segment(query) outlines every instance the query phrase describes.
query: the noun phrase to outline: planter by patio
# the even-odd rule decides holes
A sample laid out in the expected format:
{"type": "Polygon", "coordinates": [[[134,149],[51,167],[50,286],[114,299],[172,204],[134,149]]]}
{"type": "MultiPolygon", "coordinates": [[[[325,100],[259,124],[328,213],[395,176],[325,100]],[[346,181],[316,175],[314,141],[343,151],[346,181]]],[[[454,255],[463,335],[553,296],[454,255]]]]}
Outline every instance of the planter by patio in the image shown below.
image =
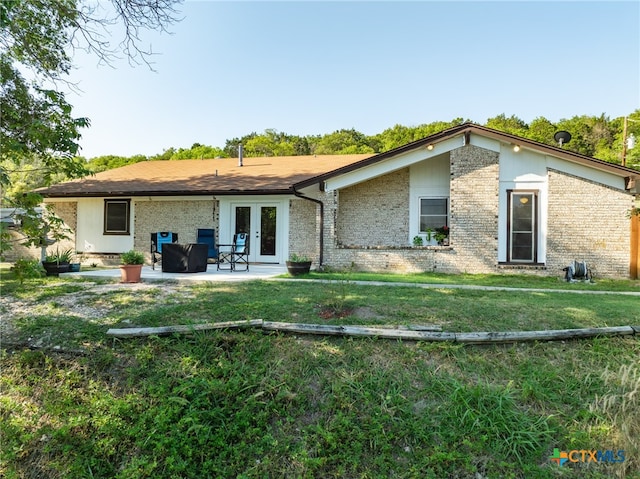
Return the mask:
{"type": "Polygon", "coordinates": [[[124,265],[120,265],[121,279],[123,283],[135,283],[140,282],[141,278],[141,274],[142,264],[126,264],[124,265]]]}
{"type": "Polygon", "coordinates": [[[57,276],[61,273],[65,273],[69,271],[69,266],[70,266],[68,262],[51,262],[43,261],[42,264],[46,272],[46,276],[57,276]]]}
{"type": "Polygon", "coordinates": [[[290,261],[286,261],[287,270],[290,274],[294,276],[309,273],[312,262],[311,261],[299,262],[290,261]]]}
{"type": "Polygon", "coordinates": [[[81,263],[70,263],[69,266],[69,272],[80,272],[81,268],[81,263]]]}

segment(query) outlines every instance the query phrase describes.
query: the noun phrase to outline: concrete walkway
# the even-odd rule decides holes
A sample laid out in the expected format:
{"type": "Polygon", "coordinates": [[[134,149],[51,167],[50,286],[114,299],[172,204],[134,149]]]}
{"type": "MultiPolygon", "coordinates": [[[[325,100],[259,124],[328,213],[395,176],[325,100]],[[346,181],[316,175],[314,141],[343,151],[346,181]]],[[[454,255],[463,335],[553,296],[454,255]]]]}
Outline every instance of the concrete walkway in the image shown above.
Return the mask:
{"type": "MultiPolygon", "coordinates": [[[[579,290],[563,289],[527,288],[502,287],[494,286],[451,284],[413,283],[401,282],[360,281],[359,281],[346,280],[351,284],[374,286],[392,286],[413,287],[427,289],[461,289],[485,291],[504,291],[521,292],[558,293],[593,294],[607,295],[612,294],[619,295],[640,296],[640,292],[628,291],[579,290]]],[[[337,280],[296,279],[277,278],[278,281],[301,281],[331,283],[337,280]]]]}
{"type": "MultiPolygon", "coordinates": [[[[218,271],[215,264],[209,264],[206,272],[198,273],[163,273],[159,267],[154,270],[149,266],[143,266],[141,278],[143,282],[150,281],[182,281],[189,282],[198,281],[231,282],[255,280],[293,281],[299,282],[334,283],[341,280],[277,278],[287,273],[286,266],[275,264],[251,264],[248,271],[241,271],[231,272],[227,270],[218,271]]],[[[498,291],[552,293],[567,293],[580,294],[640,296],[640,292],[626,291],[610,291],[579,289],[562,289],[522,288],[455,284],[440,284],[372,281],[362,281],[346,280],[350,284],[373,286],[410,287],[429,289],[462,289],[484,291],[498,291]]],[[[67,277],[87,278],[92,277],[117,280],[121,277],[119,268],[104,270],[94,270],[90,269],[76,273],[65,273],[60,276],[67,277]]]]}
{"type": "MultiPolygon", "coordinates": [[[[236,271],[222,270],[218,271],[216,264],[209,264],[206,272],[196,273],[170,273],[162,272],[159,266],[154,270],[149,266],[144,265],[142,269],[141,278],[142,282],[153,281],[170,281],[201,282],[205,281],[222,282],[234,282],[261,279],[269,279],[286,273],[287,271],[284,265],[269,264],[249,265],[249,271],[236,271]]],[[[64,273],[60,275],[61,277],[84,278],[99,278],[116,280],[120,278],[120,269],[116,267],[112,269],[103,269],[99,270],[95,269],[87,268],[83,271],[76,273],[64,273]]]]}

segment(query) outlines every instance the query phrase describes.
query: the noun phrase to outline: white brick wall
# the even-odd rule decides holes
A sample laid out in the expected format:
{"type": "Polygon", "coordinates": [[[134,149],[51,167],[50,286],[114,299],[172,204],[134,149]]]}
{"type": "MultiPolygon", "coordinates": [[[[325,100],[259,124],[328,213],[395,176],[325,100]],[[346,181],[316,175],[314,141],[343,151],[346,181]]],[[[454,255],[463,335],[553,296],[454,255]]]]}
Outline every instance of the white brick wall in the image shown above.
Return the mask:
{"type": "Polygon", "coordinates": [[[550,270],[558,271],[575,260],[586,261],[596,277],[624,277],[629,275],[630,251],[630,220],[626,216],[633,204],[633,198],[627,194],[583,179],[550,169],[548,173],[549,181],[549,204],[547,265],[550,270]]]}
{"type": "Polygon", "coordinates": [[[214,228],[216,232],[216,244],[220,243],[218,237],[219,210],[218,202],[210,199],[205,200],[153,201],[135,200],[134,237],[134,249],[144,252],[150,261],[150,237],[152,232],[169,231],[177,233],[180,243],[196,243],[198,228],[214,228]]]}

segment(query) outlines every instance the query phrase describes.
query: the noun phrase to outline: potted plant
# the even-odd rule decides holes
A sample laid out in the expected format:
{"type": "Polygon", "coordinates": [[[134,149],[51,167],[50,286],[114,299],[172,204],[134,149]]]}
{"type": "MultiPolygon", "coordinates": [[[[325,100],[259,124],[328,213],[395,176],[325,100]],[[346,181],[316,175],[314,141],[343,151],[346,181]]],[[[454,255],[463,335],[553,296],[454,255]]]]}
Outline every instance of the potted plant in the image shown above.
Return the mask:
{"type": "Polygon", "coordinates": [[[57,276],[61,273],[69,272],[69,267],[73,254],[72,250],[70,249],[60,252],[59,248],[56,248],[55,252],[47,252],[46,256],[42,264],[46,272],[46,276],[57,276]]]}
{"type": "Polygon", "coordinates": [[[76,256],[72,261],[69,266],[69,272],[80,272],[81,268],[81,264],[83,259],[83,256],[76,256]]]}
{"type": "Polygon", "coordinates": [[[419,246],[423,246],[423,239],[421,236],[417,235],[413,237],[413,245],[417,247],[419,246]]]}
{"type": "Polygon", "coordinates": [[[436,228],[435,238],[439,245],[448,245],[449,243],[449,229],[447,225],[445,225],[439,228],[436,228]]]}
{"type": "Polygon", "coordinates": [[[56,276],[60,273],[69,272],[69,264],[73,256],[72,250],[68,249],[60,252],[60,243],[65,240],[69,240],[71,231],[67,226],[62,219],[55,215],[52,205],[47,205],[44,215],[44,223],[40,245],[42,249],[42,264],[45,269],[47,276],[56,276]],[[45,249],[48,244],[56,244],[55,252],[46,251],[45,249]]]}
{"type": "Polygon", "coordinates": [[[286,262],[288,273],[294,276],[309,273],[312,261],[311,259],[303,255],[291,254],[289,260],[286,262]]]}
{"type": "Polygon", "coordinates": [[[433,229],[429,228],[427,228],[425,234],[426,241],[425,244],[427,246],[435,246],[437,243],[436,238],[436,234],[433,229]]]}
{"type": "Polygon", "coordinates": [[[142,265],[144,264],[144,254],[133,249],[121,254],[121,260],[120,269],[122,282],[127,283],[135,283],[140,282],[142,265]]]}

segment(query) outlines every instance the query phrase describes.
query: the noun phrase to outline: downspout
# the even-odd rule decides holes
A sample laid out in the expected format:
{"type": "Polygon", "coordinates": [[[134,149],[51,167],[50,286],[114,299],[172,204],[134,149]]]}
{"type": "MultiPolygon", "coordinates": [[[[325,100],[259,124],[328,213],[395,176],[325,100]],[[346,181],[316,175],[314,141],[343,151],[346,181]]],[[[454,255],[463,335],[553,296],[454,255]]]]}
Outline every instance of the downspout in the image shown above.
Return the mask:
{"type": "Polygon", "coordinates": [[[306,200],[314,202],[320,206],[320,213],[319,236],[319,247],[320,251],[319,256],[319,266],[321,269],[323,265],[324,237],[324,203],[320,200],[308,197],[297,191],[294,184],[292,187],[293,193],[296,197],[306,200]]]}

